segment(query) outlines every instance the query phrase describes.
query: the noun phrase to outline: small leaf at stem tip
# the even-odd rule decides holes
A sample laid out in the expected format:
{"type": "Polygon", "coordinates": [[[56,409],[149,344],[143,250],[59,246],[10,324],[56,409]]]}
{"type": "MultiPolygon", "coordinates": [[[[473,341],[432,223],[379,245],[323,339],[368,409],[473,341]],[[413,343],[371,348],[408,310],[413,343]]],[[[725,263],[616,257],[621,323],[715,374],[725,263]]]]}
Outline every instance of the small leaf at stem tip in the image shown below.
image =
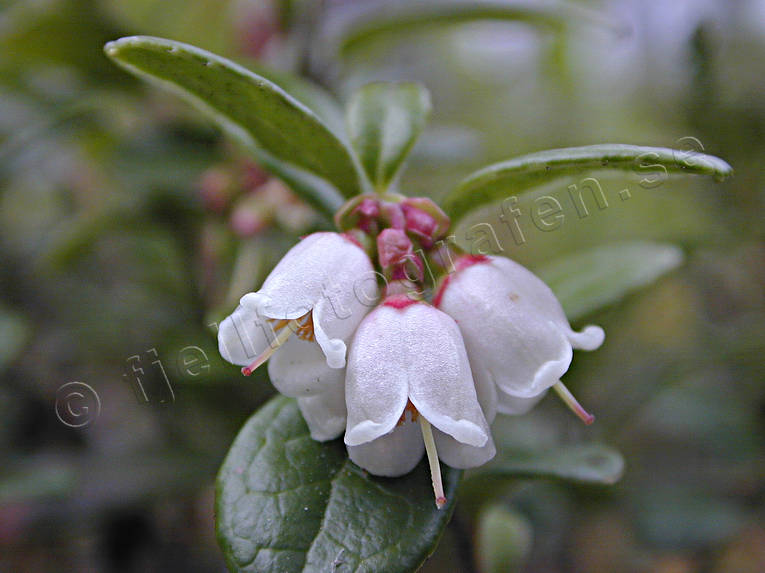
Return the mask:
{"type": "Polygon", "coordinates": [[[423,129],[431,110],[430,92],[422,85],[417,83],[399,83],[375,82],[363,86],[352,96],[347,109],[347,127],[350,141],[356,152],[372,184],[378,192],[384,193],[401,168],[407,156],[423,129]]]}

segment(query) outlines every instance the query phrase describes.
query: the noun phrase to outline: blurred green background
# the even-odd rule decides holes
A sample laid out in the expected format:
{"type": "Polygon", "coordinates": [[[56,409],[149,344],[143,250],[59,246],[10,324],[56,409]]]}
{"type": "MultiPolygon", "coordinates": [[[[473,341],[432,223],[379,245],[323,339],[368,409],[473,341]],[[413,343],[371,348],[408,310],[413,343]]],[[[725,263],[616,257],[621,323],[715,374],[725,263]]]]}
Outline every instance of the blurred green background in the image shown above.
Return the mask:
{"type": "Polygon", "coordinates": [[[522,243],[502,221],[499,206],[483,210],[456,231],[469,244],[470,223],[489,222],[498,235],[491,249],[535,268],[586,248],[629,240],[669,241],[684,249],[685,263],[652,286],[585,318],[607,329],[604,348],[577,356],[565,382],[598,419],[587,429],[550,397],[527,417],[500,420],[494,429],[503,448],[526,450],[601,440],[623,451],[626,473],[616,486],[599,488],[520,480],[490,491],[468,492],[427,571],[567,571],[756,572],[765,570],[765,360],[765,245],[763,241],[765,129],[765,4],[764,0],[598,1],[561,5],[560,26],[537,19],[457,23],[396,20],[405,3],[372,1],[144,0],[9,0],[0,11],[0,571],[218,571],[224,568],[215,540],[212,509],[214,475],[240,425],[273,391],[264,374],[246,379],[218,357],[213,325],[233,308],[239,295],[254,288],[297,236],[325,224],[278,182],[269,178],[198,113],[173,96],[146,86],[115,67],[101,53],[104,42],[131,34],[150,34],[188,42],[243,62],[301,75],[345,100],[352,89],[373,79],[422,81],[433,94],[434,114],[399,185],[403,193],[441,198],[465,175],[490,162],[545,148],[616,142],[705,150],[730,162],[737,175],[723,185],[701,178],[671,180],[649,189],[626,177],[598,176],[609,206],[579,217],[562,181],[542,191],[560,199],[566,217],[558,229],[541,231],[521,202],[522,243]],[[62,415],[63,384],[86,383],[100,400],[100,412],[87,391],[62,415]],[[570,17],[571,7],[589,10],[581,17],[570,17]]]}

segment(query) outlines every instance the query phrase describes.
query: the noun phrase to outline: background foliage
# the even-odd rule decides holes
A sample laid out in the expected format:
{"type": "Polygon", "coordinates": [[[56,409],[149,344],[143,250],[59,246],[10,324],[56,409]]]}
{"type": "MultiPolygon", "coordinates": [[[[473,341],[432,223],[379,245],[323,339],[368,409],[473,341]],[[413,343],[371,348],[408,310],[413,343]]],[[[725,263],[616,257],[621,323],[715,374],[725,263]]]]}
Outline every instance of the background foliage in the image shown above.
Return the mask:
{"type": "MultiPolygon", "coordinates": [[[[601,209],[591,202],[584,218],[569,199],[568,184],[586,187],[581,178],[554,182],[518,203],[523,241],[503,222],[499,205],[489,204],[460,224],[459,239],[469,245],[481,221],[497,232],[490,246],[538,271],[552,283],[568,274],[565,264],[600,272],[605,257],[616,271],[636,273],[642,251],[627,240],[654,250],[672,271],[648,289],[611,302],[604,310],[578,298],[570,313],[606,327],[607,343],[599,352],[578,356],[566,381],[598,419],[587,429],[551,398],[526,417],[499,420],[494,431],[510,461],[497,460],[498,483],[467,478],[451,525],[425,570],[632,571],[759,571],[765,566],[763,516],[765,249],[762,232],[765,102],[762,91],[765,7],[761,1],[591,2],[518,12],[479,2],[479,14],[443,5],[425,16],[392,2],[326,2],[52,0],[4,3],[0,28],[0,449],[0,570],[210,571],[225,566],[215,541],[212,507],[214,477],[237,431],[251,413],[273,393],[263,374],[246,380],[219,359],[209,324],[231,310],[237,295],[253,287],[296,236],[322,223],[293,197],[247,193],[262,182],[243,152],[176,97],[143,85],[112,65],[102,54],[103,43],[128,34],[154,34],[222,53],[286,85],[285,71],[309,78],[345,101],[356,87],[375,79],[422,81],[431,91],[433,112],[398,186],[409,194],[444,199],[461,179],[481,166],[542,149],[617,141],[706,151],[725,158],[737,171],[723,186],[697,177],[640,186],[640,178],[597,174],[609,205],[601,209]],[[67,428],[55,415],[58,387],[72,380],[88,383],[101,397],[101,415],[86,429],[67,428]],[[532,221],[533,199],[548,193],[564,207],[562,225],[548,230],[532,221]],[[620,472],[587,449],[603,441],[621,450],[627,463],[624,478],[614,487],[593,484],[620,472]],[[502,471],[531,471],[518,460],[534,452],[553,452],[535,462],[552,480],[502,480],[502,471]],[[571,466],[550,468],[549,459],[588,460],[594,475],[571,474],[571,466]],[[189,368],[192,346],[205,354],[209,368],[189,368]],[[148,396],[137,393],[135,368],[148,396]],[[577,477],[576,487],[556,479],[577,477]]],[[[318,104],[329,127],[338,125],[333,102],[297,83],[318,104]]],[[[559,288],[575,293],[581,285],[568,283],[559,288]]],[[[649,267],[635,281],[654,279],[649,267]]]]}

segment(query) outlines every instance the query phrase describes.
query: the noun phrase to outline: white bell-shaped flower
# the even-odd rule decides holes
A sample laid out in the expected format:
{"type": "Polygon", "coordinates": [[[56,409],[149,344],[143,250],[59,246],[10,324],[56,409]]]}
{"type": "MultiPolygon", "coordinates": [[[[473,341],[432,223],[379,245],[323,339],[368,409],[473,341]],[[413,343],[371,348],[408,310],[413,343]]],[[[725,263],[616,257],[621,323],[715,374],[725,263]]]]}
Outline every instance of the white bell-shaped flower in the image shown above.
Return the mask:
{"type": "MultiPolygon", "coordinates": [[[[335,439],[344,432],[346,420],[344,389],[345,369],[330,368],[322,351],[316,343],[291,335],[273,355],[268,364],[269,378],[280,393],[297,398],[298,405],[309,427],[312,438],[319,441],[335,439]]],[[[262,328],[252,326],[261,323],[254,312],[240,306],[220,324],[219,341],[222,354],[226,360],[239,365],[250,364],[259,348],[271,348],[262,328]]]]}
{"type": "Polygon", "coordinates": [[[244,367],[242,372],[247,375],[273,355],[269,363],[269,375],[276,388],[285,395],[296,397],[315,439],[331,439],[342,433],[345,417],[342,389],[346,356],[346,346],[358,325],[375,303],[379,295],[372,263],[365,251],[347,236],[336,233],[323,232],[309,235],[289,251],[271,272],[258,292],[246,294],[241,300],[241,305],[219,325],[219,351],[225,360],[244,367]]]}
{"type": "Polygon", "coordinates": [[[437,505],[442,506],[444,501],[438,458],[453,467],[464,468],[483,464],[494,456],[495,450],[489,428],[478,401],[465,348],[457,325],[449,316],[426,303],[409,300],[405,295],[394,295],[369,314],[358,327],[351,346],[346,377],[346,402],[348,415],[345,438],[351,460],[371,473],[386,476],[400,476],[412,470],[427,450],[432,472],[437,505]]]}
{"type": "Polygon", "coordinates": [[[605,332],[598,326],[588,326],[579,332],[572,330],[561,305],[549,287],[526,268],[508,258],[464,255],[455,261],[455,272],[447,276],[434,299],[436,306],[451,316],[459,325],[468,353],[473,374],[487,419],[492,420],[496,411],[509,414],[525,413],[542,397],[547,389],[553,387],[588,424],[593,418],[583,410],[560,382],[560,378],[568,369],[572,359],[572,348],[594,350],[602,344],[605,332]]]}
{"type": "Polygon", "coordinates": [[[337,373],[338,379],[327,384],[323,392],[310,396],[298,397],[297,402],[300,410],[309,428],[311,437],[315,440],[320,441],[333,440],[343,434],[346,424],[346,408],[344,392],[344,370],[332,370],[337,373]]]}

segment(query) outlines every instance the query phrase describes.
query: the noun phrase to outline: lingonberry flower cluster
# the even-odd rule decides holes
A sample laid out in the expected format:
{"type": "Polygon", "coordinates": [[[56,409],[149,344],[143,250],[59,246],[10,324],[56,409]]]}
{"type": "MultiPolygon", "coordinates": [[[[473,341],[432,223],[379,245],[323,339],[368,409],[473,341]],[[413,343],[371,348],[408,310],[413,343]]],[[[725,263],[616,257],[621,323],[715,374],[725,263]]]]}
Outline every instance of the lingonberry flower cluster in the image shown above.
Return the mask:
{"type": "Polygon", "coordinates": [[[276,266],[258,292],[244,295],[238,308],[219,325],[219,349],[225,360],[241,366],[246,376],[269,359],[268,372],[277,390],[296,399],[314,440],[332,440],[343,434],[350,459],[373,475],[399,476],[410,472],[427,452],[437,506],[445,504],[439,460],[455,468],[472,468],[488,462],[496,453],[489,426],[497,413],[516,414],[527,412],[552,387],[587,424],[593,420],[559,380],[571,364],[573,348],[592,350],[603,344],[603,329],[591,325],[578,332],[572,330],[553,291],[527,269],[506,258],[465,254],[447,241],[450,219],[430,200],[392,195],[362,195],[349,201],[335,217],[340,232],[317,232],[302,239],[276,266]]]}

